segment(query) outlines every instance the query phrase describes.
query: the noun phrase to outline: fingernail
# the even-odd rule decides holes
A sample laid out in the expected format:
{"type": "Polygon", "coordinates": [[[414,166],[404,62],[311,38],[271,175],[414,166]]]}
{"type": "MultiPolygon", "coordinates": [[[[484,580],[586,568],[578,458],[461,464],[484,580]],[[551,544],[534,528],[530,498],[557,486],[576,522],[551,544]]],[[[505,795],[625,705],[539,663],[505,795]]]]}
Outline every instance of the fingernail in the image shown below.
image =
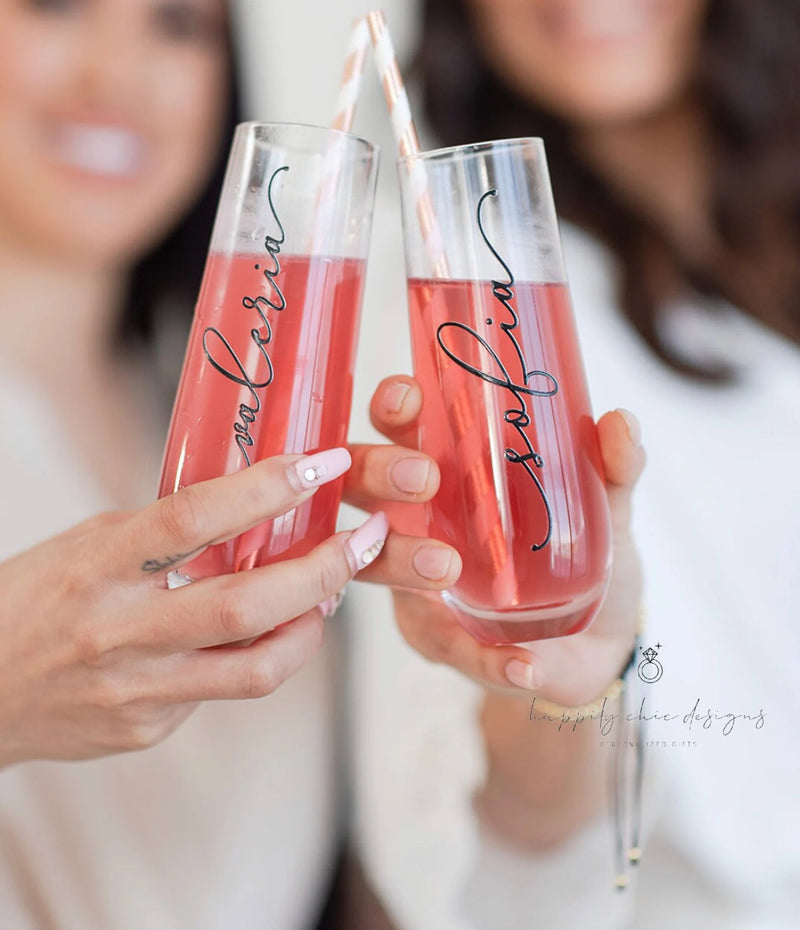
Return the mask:
{"type": "Polygon", "coordinates": [[[410,385],[403,382],[397,382],[390,387],[384,394],[384,408],[387,412],[395,414],[400,412],[404,401],[410,389],[410,385]]]}
{"type": "Polygon", "coordinates": [[[344,597],[344,589],[332,597],[327,599],[318,605],[321,610],[324,618],[329,618],[334,614],[340,605],[344,597]]]}
{"type": "Polygon", "coordinates": [[[641,445],[642,435],[641,427],[639,422],[635,415],[623,408],[617,408],[617,411],[625,421],[631,441],[635,446],[641,445]]]}
{"type": "Polygon", "coordinates": [[[299,490],[306,490],[330,482],[343,474],[350,468],[352,460],[348,450],[344,448],[334,448],[302,458],[287,469],[287,475],[293,487],[299,490]]]}
{"type": "Polygon", "coordinates": [[[389,528],[388,519],[382,511],[373,515],[348,538],[345,548],[346,554],[352,571],[357,572],[369,565],[378,557],[385,543],[389,528]]]}
{"type": "Polygon", "coordinates": [[[395,487],[403,493],[418,494],[425,491],[429,478],[431,465],[430,460],[417,457],[413,458],[405,458],[395,462],[390,470],[390,476],[395,487]]]}
{"type": "Polygon", "coordinates": [[[505,673],[507,678],[513,685],[526,690],[533,690],[535,686],[534,668],[528,663],[518,659],[512,659],[505,665],[505,673]]]}
{"type": "Polygon", "coordinates": [[[443,580],[449,573],[452,563],[453,555],[452,551],[444,547],[425,545],[417,549],[412,559],[412,563],[414,568],[420,576],[433,581],[443,580]]]}

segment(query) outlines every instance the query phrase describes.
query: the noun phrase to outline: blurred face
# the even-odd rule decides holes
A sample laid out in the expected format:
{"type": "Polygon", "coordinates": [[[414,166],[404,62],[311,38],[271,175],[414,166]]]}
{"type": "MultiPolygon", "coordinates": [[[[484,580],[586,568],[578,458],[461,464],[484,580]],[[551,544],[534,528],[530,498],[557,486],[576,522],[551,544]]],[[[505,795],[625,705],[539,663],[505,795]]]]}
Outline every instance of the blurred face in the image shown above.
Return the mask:
{"type": "Polygon", "coordinates": [[[227,56],[223,0],[0,0],[0,236],[59,258],[102,263],[131,263],[169,228],[198,194],[215,159],[226,98],[227,56]]]}
{"type": "Polygon", "coordinates": [[[694,63],[706,0],[466,0],[474,19],[475,33],[486,58],[496,73],[519,94],[571,123],[593,127],[645,117],[673,100],[685,87],[694,63]]]}

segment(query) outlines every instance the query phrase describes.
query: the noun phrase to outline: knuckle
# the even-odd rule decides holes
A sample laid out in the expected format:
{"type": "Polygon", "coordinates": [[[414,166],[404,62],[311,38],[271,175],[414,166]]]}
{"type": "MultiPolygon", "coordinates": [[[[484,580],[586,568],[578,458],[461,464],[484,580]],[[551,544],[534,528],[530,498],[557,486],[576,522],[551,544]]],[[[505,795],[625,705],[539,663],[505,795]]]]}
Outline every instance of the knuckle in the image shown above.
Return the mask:
{"type": "Polygon", "coordinates": [[[312,581],[316,589],[315,594],[318,603],[332,597],[338,593],[346,583],[350,575],[346,560],[343,551],[333,552],[329,548],[325,553],[323,559],[315,566],[312,581]]]}
{"type": "Polygon", "coordinates": [[[158,509],[158,517],[162,528],[169,538],[177,540],[192,539],[205,534],[206,523],[201,494],[193,487],[187,487],[163,499],[158,509]]]}
{"type": "Polygon", "coordinates": [[[249,615],[243,596],[238,591],[228,590],[216,603],[213,608],[213,621],[214,629],[220,633],[229,643],[245,638],[249,631],[248,619],[249,615]]]}
{"type": "Polygon", "coordinates": [[[148,748],[160,742],[166,734],[160,722],[152,717],[141,713],[136,713],[130,717],[125,728],[124,743],[126,750],[135,751],[148,748]]]}
{"type": "Polygon", "coordinates": [[[127,730],[130,713],[130,702],[128,693],[120,680],[114,675],[107,673],[101,673],[95,677],[92,690],[91,702],[103,715],[116,722],[123,731],[127,730]]]}
{"type": "MultiPolygon", "coordinates": [[[[262,463],[258,463],[261,467],[258,481],[253,480],[248,487],[248,504],[254,514],[271,513],[285,498],[287,502],[298,495],[291,489],[286,473],[286,466],[279,460],[270,459],[262,463]]],[[[246,470],[247,478],[254,478],[255,474],[250,470],[246,470]]]]}
{"type": "Polygon", "coordinates": [[[91,690],[86,693],[86,705],[93,707],[98,720],[104,721],[104,735],[102,742],[108,752],[119,752],[134,751],[148,748],[163,740],[174,727],[169,724],[174,708],[163,706],[146,697],[133,680],[108,672],[94,675],[91,690]]]}
{"type": "Polygon", "coordinates": [[[80,604],[88,598],[94,585],[94,581],[88,568],[88,553],[80,543],[77,548],[70,553],[70,557],[63,562],[58,575],[58,587],[62,603],[73,604],[80,604]]]}
{"type": "Polygon", "coordinates": [[[175,727],[169,723],[174,713],[174,709],[162,706],[135,693],[133,689],[127,690],[118,686],[115,690],[115,705],[113,716],[121,750],[134,751],[148,748],[162,741],[175,727]]]}
{"type": "Polygon", "coordinates": [[[241,692],[243,697],[253,699],[264,697],[272,693],[282,684],[309,658],[319,650],[324,640],[324,622],[322,618],[314,619],[310,617],[301,621],[304,625],[303,643],[298,645],[300,651],[291,655],[287,654],[279,655],[273,652],[261,655],[249,665],[243,677],[241,692]]]}
{"type": "Polygon", "coordinates": [[[253,663],[248,670],[244,684],[243,693],[245,698],[254,699],[269,695],[277,688],[281,680],[272,657],[261,657],[258,661],[253,663]]]}
{"type": "Polygon", "coordinates": [[[80,664],[90,667],[98,667],[102,665],[111,648],[107,631],[104,625],[93,622],[85,622],[75,626],[72,631],[71,638],[73,654],[80,664]]]}

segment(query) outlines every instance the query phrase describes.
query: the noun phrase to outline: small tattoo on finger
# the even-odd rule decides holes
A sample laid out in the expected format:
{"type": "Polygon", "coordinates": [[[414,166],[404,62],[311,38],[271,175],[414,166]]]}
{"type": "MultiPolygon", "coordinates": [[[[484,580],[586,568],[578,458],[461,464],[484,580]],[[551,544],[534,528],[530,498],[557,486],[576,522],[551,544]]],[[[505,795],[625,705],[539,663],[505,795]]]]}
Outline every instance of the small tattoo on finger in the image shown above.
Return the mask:
{"type": "Polygon", "coordinates": [[[143,572],[152,574],[166,570],[205,549],[208,545],[202,545],[193,550],[183,553],[179,553],[159,559],[149,559],[144,561],[140,567],[143,572]]]}

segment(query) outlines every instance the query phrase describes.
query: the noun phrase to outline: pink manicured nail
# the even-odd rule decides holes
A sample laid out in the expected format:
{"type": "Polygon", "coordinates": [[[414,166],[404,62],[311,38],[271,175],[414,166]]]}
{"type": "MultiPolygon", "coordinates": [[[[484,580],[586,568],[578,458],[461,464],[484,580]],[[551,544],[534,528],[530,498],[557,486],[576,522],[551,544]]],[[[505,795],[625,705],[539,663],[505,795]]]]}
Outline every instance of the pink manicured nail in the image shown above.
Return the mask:
{"type": "Polygon", "coordinates": [[[350,468],[352,461],[348,450],[344,448],[334,448],[302,458],[287,469],[287,474],[291,484],[299,490],[306,490],[330,482],[343,474],[350,468]]]}
{"type": "Polygon", "coordinates": [[[351,569],[355,572],[359,571],[373,562],[379,555],[385,543],[389,529],[388,519],[382,511],[373,515],[348,538],[346,545],[346,552],[351,569]]]}
{"type": "Polygon", "coordinates": [[[392,481],[397,489],[404,493],[413,494],[418,494],[425,491],[430,476],[431,464],[429,460],[417,457],[406,457],[395,462],[390,471],[392,481]]]}
{"type": "Polygon", "coordinates": [[[637,418],[630,412],[623,408],[617,408],[617,412],[622,416],[625,421],[631,441],[636,446],[641,445],[642,435],[641,426],[637,418]]]}
{"type": "Polygon", "coordinates": [[[413,556],[412,561],[413,566],[420,576],[433,581],[441,581],[449,574],[453,559],[452,550],[442,547],[427,545],[417,549],[413,556]]]}
{"type": "Polygon", "coordinates": [[[505,673],[507,678],[513,685],[526,690],[533,690],[536,685],[533,667],[529,663],[516,659],[512,659],[505,665],[505,673]]]}
{"type": "Polygon", "coordinates": [[[400,412],[404,401],[410,389],[410,385],[403,382],[398,382],[393,385],[385,392],[383,401],[385,410],[390,413],[396,414],[400,412]]]}

